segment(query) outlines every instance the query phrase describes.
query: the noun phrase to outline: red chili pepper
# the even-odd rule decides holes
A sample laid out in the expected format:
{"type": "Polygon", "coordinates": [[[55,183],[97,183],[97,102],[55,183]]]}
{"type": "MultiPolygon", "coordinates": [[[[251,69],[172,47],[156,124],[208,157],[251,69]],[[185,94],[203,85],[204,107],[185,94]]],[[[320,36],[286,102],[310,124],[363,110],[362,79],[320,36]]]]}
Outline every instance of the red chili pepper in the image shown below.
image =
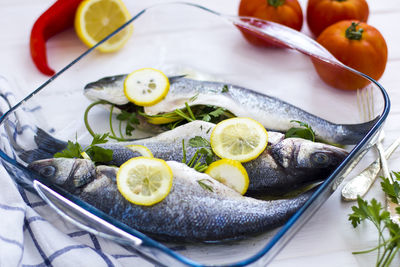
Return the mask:
{"type": "Polygon", "coordinates": [[[48,66],[46,51],[46,41],[53,36],[73,26],[76,9],[78,8],[79,4],[82,0],[58,0],[39,17],[33,26],[30,38],[30,48],[31,56],[37,68],[44,74],[52,76],[56,72],[48,66]]]}

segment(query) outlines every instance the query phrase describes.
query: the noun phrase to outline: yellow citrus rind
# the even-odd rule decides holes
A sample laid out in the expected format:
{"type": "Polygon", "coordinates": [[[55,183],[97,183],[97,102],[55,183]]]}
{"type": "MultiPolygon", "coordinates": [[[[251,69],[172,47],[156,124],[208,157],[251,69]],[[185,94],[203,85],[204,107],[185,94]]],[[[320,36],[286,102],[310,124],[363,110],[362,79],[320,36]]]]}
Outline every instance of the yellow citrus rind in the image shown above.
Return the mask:
{"type": "Polygon", "coordinates": [[[205,173],[227,186],[233,189],[239,193],[243,195],[245,194],[248,188],[249,184],[249,179],[247,171],[239,161],[228,159],[221,159],[210,164],[205,173]]]}
{"type": "Polygon", "coordinates": [[[137,205],[150,206],[155,204],[167,197],[172,187],[173,175],[172,171],[168,164],[163,160],[155,158],[141,157],[137,157],[129,160],[121,165],[117,173],[117,187],[122,196],[130,202],[137,205]]]}
{"type": "Polygon", "coordinates": [[[151,106],[161,101],[168,93],[170,85],[168,77],[164,73],[159,70],[151,68],[142,68],[131,73],[125,78],[124,85],[124,93],[128,100],[133,103],[139,106],[151,106]]]}
{"type": "MultiPolygon", "coordinates": [[[[111,33],[128,21],[131,17],[129,12],[124,3],[120,0],[84,0],[78,7],[75,17],[74,25],[76,33],[82,42],[89,47],[92,47],[109,35],[111,33]]],[[[96,48],[102,52],[113,52],[122,48],[129,39],[133,31],[133,25],[127,25],[126,27],[98,47],[96,48]]]]}
{"type": "Polygon", "coordinates": [[[253,119],[242,117],[238,117],[225,120],[222,121],[215,126],[211,134],[210,141],[212,149],[216,155],[217,155],[221,158],[226,158],[236,160],[242,162],[247,162],[256,158],[264,151],[268,143],[268,134],[265,128],[260,123],[253,119]]]}

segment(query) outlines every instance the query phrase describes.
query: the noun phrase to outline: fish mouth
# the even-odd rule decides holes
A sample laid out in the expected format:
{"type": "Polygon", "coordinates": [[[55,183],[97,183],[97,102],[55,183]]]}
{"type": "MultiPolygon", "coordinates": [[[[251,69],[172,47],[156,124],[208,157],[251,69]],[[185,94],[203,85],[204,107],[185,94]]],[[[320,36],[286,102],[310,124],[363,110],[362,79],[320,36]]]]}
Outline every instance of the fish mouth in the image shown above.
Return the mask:
{"type": "Polygon", "coordinates": [[[349,154],[350,153],[345,150],[340,148],[335,148],[333,147],[329,149],[334,156],[338,159],[339,159],[339,163],[345,159],[349,154]]]}
{"type": "Polygon", "coordinates": [[[94,82],[95,83],[91,83],[87,84],[84,88],[85,93],[86,92],[90,90],[100,91],[104,89],[99,86],[94,82]]]}

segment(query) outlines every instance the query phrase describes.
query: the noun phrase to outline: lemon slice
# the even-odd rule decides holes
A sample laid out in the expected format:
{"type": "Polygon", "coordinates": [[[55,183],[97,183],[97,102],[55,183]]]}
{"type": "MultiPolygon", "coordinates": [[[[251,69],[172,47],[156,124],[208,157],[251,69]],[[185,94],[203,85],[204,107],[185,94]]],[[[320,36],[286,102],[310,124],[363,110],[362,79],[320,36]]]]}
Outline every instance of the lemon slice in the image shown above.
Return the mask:
{"type": "Polygon", "coordinates": [[[83,159],[91,160],[90,156],[85,152],[82,152],[80,153],[83,159]]]}
{"type": "Polygon", "coordinates": [[[158,125],[165,124],[177,121],[181,119],[182,118],[170,118],[159,116],[151,116],[147,117],[147,122],[151,123],[152,124],[158,125]]]}
{"type": "Polygon", "coordinates": [[[149,206],[159,202],[165,198],[170,192],[172,185],[173,174],[171,169],[164,160],[155,158],[137,157],[129,160],[121,165],[117,173],[117,186],[121,194],[129,201],[135,204],[140,205],[149,206]]]}
{"type": "Polygon", "coordinates": [[[144,157],[154,158],[152,157],[154,157],[151,151],[146,147],[142,145],[127,145],[125,146],[134,152],[136,152],[140,154],[144,157]]]}
{"type": "MultiPolygon", "coordinates": [[[[78,7],[75,17],[75,29],[78,36],[88,47],[92,47],[111,33],[128,21],[131,17],[128,10],[125,5],[121,0],[85,0],[78,7]]],[[[133,25],[129,25],[114,36],[98,47],[98,50],[105,52],[112,52],[118,50],[123,47],[130,37],[133,31],[133,25]]]]}
{"type": "Polygon", "coordinates": [[[168,77],[162,72],[158,70],[151,68],[144,68],[135,71],[129,74],[126,78],[124,82],[124,92],[128,100],[139,106],[150,106],[155,104],[161,101],[167,94],[170,86],[168,77]]]}
{"type": "Polygon", "coordinates": [[[245,194],[248,188],[249,182],[249,178],[246,170],[239,161],[227,159],[221,159],[210,164],[205,173],[217,180],[223,184],[233,189],[243,195],[245,194]]]}
{"type": "Polygon", "coordinates": [[[226,158],[240,161],[241,162],[246,162],[257,158],[265,149],[267,145],[268,137],[267,131],[265,129],[260,123],[250,118],[231,118],[218,123],[214,128],[211,134],[210,141],[213,151],[221,158],[226,158]]]}

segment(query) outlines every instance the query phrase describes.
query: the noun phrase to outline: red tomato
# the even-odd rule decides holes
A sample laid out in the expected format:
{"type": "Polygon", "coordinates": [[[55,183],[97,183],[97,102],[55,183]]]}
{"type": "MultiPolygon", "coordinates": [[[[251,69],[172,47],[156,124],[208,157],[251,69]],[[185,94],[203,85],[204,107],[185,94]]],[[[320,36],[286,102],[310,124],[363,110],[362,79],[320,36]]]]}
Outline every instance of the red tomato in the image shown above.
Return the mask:
{"type": "MultiPolygon", "coordinates": [[[[387,46],[383,37],[377,29],[365,23],[348,20],[336,23],[330,26],[323,31],[316,40],[329,51],[340,61],[346,65],[367,75],[376,80],[380,78],[384,72],[387,60],[387,46]]],[[[369,81],[349,71],[339,68],[333,66],[316,59],[312,59],[313,63],[320,77],[328,84],[339,89],[350,90],[360,89],[369,84],[369,81]]]]}
{"type": "MultiPolygon", "coordinates": [[[[246,16],[253,17],[278,23],[289,27],[299,31],[301,30],[303,22],[303,15],[301,7],[297,0],[241,0],[239,7],[239,16],[246,16]]],[[[270,46],[270,43],[253,35],[247,33],[243,31],[241,32],[247,40],[251,43],[258,46],[270,46]]]]}
{"type": "Polygon", "coordinates": [[[309,0],[307,7],[307,22],[310,29],[313,34],[317,36],[326,28],[331,25],[337,22],[344,20],[355,20],[364,22],[368,22],[367,21],[369,14],[369,8],[367,2],[364,0],[309,0]]]}

